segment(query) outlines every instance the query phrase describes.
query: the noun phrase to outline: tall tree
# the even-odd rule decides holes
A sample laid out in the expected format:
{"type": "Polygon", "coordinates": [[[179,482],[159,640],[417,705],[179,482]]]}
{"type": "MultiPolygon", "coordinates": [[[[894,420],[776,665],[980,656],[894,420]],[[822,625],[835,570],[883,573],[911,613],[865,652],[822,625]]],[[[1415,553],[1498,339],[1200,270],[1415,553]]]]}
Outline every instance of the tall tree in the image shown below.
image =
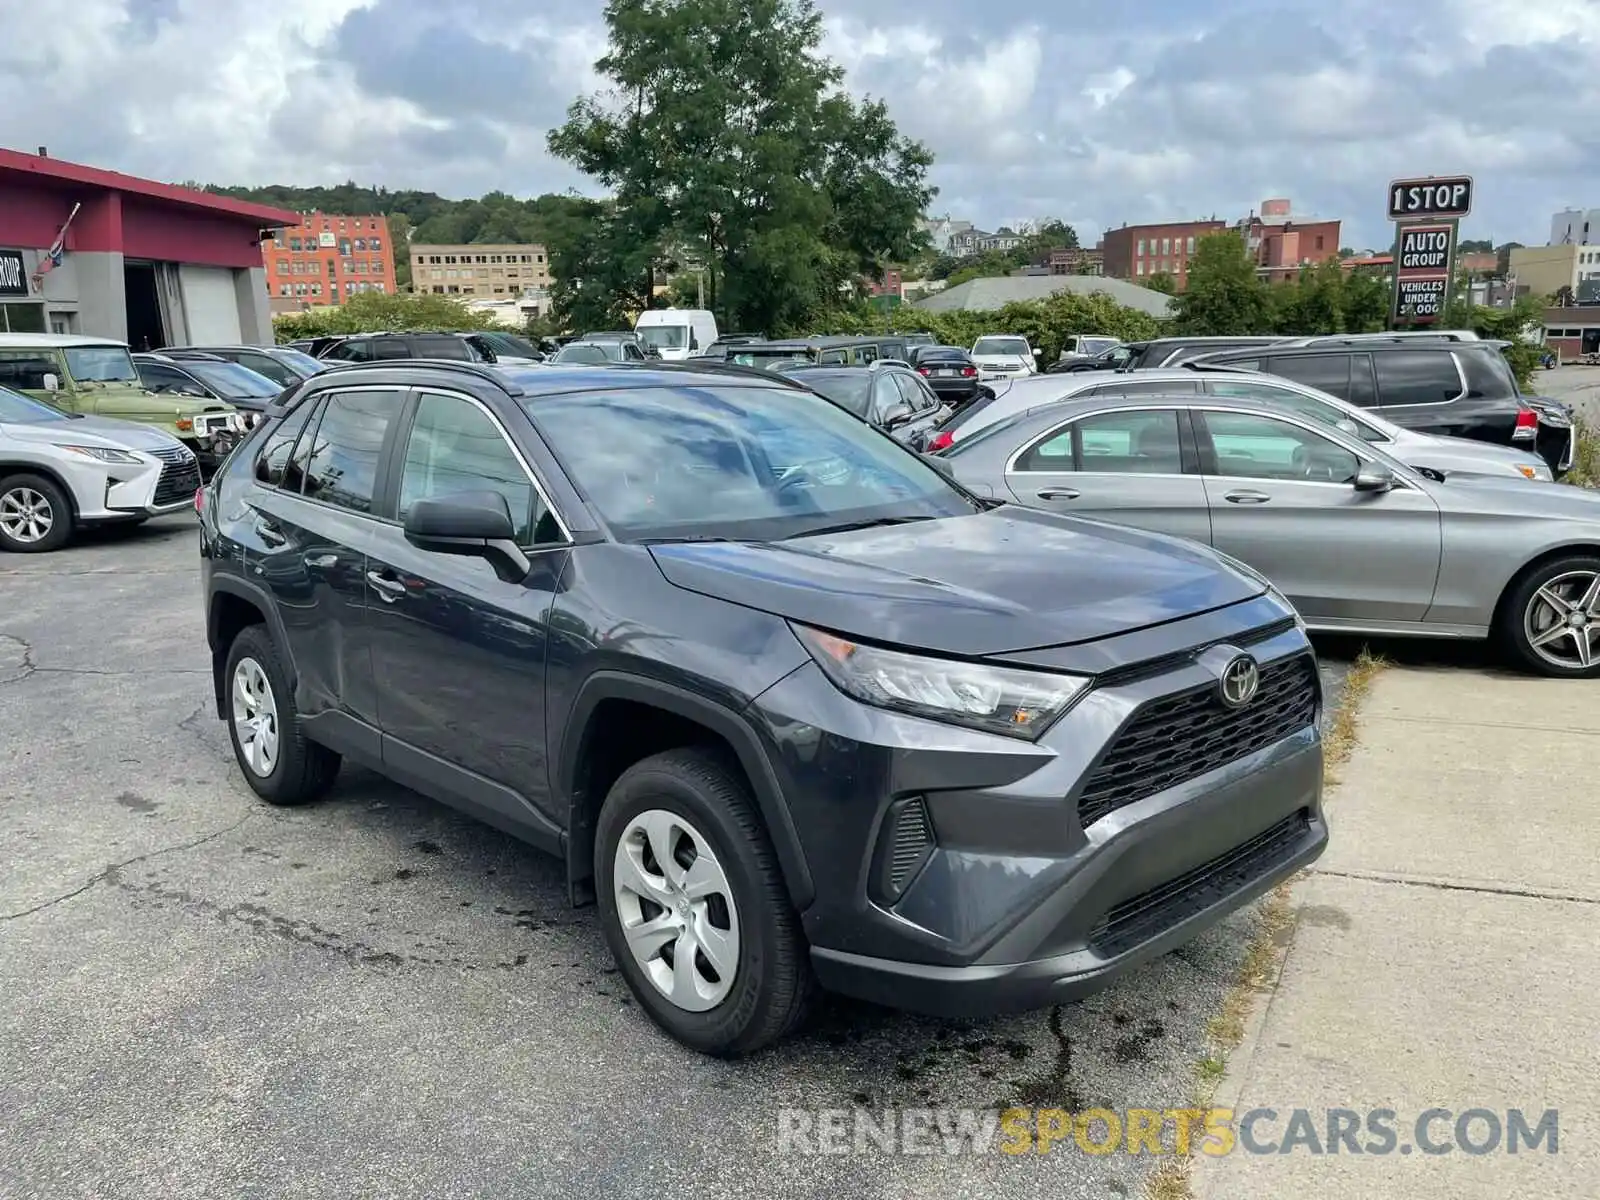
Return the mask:
{"type": "Polygon", "coordinates": [[[1257,334],[1267,331],[1270,323],[1269,304],[1265,286],[1257,276],[1255,263],[1248,255],[1241,237],[1235,231],[1223,231],[1201,237],[1189,264],[1186,291],[1175,299],[1177,328],[1186,334],[1201,335],[1257,334]]]}
{"type": "Polygon", "coordinates": [[[550,149],[614,192],[618,217],[641,209],[633,224],[663,258],[669,248],[706,265],[712,304],[727,325],[778,330],[804,325],[811,314],[838,302],[843,284],[892,260],[909,258],[921,245],[915,221],[933,194],[924,181],[931,158],[925,148],[900,136],[881,103],[859,103],[840,90],[843,72],[820,53],[822,22],[810,0],[610,0],[605,10],[611,48],[595,67],[612,85],[609,92],[575,101],[564,125],[549,135],[550,149]]]}

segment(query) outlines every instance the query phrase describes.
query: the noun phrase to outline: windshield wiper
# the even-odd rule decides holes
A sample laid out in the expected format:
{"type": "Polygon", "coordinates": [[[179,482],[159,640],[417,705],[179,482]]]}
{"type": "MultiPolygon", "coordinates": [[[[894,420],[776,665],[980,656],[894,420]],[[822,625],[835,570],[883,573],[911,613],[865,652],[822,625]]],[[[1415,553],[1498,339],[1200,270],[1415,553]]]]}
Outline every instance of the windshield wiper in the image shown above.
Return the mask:
{"type": "Polygon", "coordinates": [[[650,537],[638,539],[638,544],[649,546],[654,545],[721,543],[748,543],[750,539],[741,539],[715,535],[687,534],[666,536],[650,537]]]}
{"type": "Polygon", "coordinates": [[[808,537],[861,530],[870,528],[899,525],[937,519],[931,515],[923,514],[913,516],[881,517],[807,529],[790,536],[793,537],[808,537]]]}

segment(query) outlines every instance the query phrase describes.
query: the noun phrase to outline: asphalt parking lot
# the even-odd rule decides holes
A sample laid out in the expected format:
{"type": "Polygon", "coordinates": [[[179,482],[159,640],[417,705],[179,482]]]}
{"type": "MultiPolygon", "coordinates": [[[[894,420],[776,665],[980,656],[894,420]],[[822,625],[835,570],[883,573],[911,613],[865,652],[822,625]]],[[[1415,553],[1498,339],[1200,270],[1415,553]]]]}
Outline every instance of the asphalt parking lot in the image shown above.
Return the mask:
{"type": "MultiPolygon", "coordinates": [[[[681,1050],[645,1020],[614,973],[591,910],[570,910],[557,863],[373,775],[350,769],[329,801],[303,810],[273,810],[256,801],[241,779],[211,700],[192,520],[180,515],[47,555],[0,557],[0,1106],[0,1197],[217,1197],[662,1196],[1137,1196],[1148,1160],[1059,1151],[1047,1156],[776,1155],[778,1109],[1030,1105],[1169,1108],[1187,1103],[1205,1026],[1236,974],[1255,916],[1248,911],[1085,1004],[987,1024],[945,1024],[833,1001],[812,1031],[751,1062],[724,1064],[681,1050]]],[[[1336,690],[1349,647],[1330,646],[1327,677],[1336,690]]]]}
{"type": "Polygon", "coordinates": [[[1577,365],[1569,365],[1535,373],[1531,390],[1535,393],[1559,399],[1571,404],[1591,429],[1600,429],[1600,367],[1577,365]]]}

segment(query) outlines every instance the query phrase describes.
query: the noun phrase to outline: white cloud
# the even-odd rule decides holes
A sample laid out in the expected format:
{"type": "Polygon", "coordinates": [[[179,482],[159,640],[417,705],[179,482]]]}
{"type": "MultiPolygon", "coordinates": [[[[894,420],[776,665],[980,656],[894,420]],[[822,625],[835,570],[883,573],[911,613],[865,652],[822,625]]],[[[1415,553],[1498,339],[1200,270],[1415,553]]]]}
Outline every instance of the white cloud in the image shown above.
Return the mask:
{"type": "MultiPolygon", "coordinates": [[[[1538,239],[1552,210],[1569,203],[1600,203],[1600,135],[1589,122],[1552,117],[1600,111],[1600,38],[1596,0],[1446,0],[1427,10],[1368,0],[1317,8],[1296,0],[1154,0],[1101,10],[1095,20],[1046,21],[1024,0],[827,0],[826,51],[845,67],[850,88],[885,99],[902,128],[934,149],[940,208],[991,226],[1007,218],[1077,215],[1086,239],[1125,221],[1240,214],[1270,194],[1290,194],[1299,208],[1346,219],[1349,243],[1386,240],[1378,197],[1393,174],[1468,171],[1478,176],[1480,198],[1468,235],[1538,239]]],[[[497,187],[526,195],[584,182],[543,152],[544,135],[574,97],[597,86],[591,64],[604,48],[600,0],[273,0],[78,0],[67,38],[37,0],[0,0],[0,143],[168,179],[301,183],[359,180],[467,196],[497,187]]]]}

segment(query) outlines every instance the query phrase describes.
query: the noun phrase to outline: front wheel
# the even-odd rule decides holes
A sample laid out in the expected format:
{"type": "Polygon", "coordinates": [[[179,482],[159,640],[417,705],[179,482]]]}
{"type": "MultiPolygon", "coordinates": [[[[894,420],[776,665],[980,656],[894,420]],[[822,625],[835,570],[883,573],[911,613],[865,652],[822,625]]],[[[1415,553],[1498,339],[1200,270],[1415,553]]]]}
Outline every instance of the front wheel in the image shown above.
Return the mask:
{"type": "Polygon", "coordinates": [[[774,853],[742,778],[716,755],[702,749],[678,749],[648,758],[627,769],[608,793],[597,822],[594,866],[602,928],[614,959],[636,998],[657,1024],[682,1043],[702,1053],[731,1058],[753,1053],[783,1037],[802,1021],[814,990],[806,941],[788,897],[774,853]]]}
{"type": "Polygon", "coordinates": [[[1580,555],[1553,560],[1534,569],[1512,587],[1501,612],[1500,637],[1521,665],[1543,675],[1570,678],[1600,677],[1600,557],[1580,555]]]}
{"type": "Polygon", "coordinates": [[[40,475],[20,474],[0,479],[0,549],[24,553],[48,552],[59,548],[69,540],[73,531],[74,516],[70,501],[63,489],[51,479],[40,475]]]}

